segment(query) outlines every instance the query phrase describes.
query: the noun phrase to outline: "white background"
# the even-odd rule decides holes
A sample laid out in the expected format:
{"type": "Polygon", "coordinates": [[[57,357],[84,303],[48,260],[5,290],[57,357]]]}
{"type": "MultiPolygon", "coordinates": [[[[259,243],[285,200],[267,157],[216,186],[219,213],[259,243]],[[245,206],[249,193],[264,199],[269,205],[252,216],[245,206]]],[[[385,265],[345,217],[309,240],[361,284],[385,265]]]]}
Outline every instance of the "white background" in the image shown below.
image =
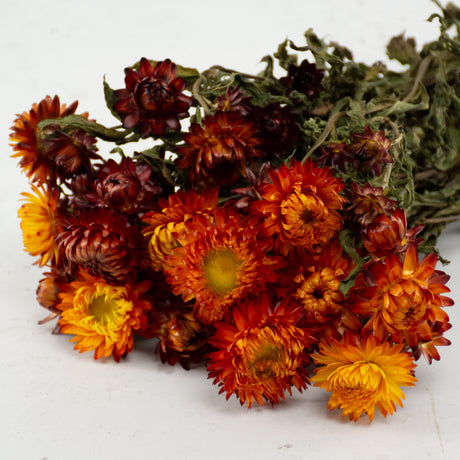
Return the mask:
{"type": "MultiPolygon", "coordinates": [[[[170,57],[174,62],[203,70],[216,63],[250,73],[261,71],[260,58],[274,51],[286,36],[303,45],[303,32],[312,26],[318,35],[351,47],[357,59],[368,62],[385,59],[385,46],[390,37],[405,31],[420,43],[436,38],[438,27],[425,21],[436,8],[429,0],[366,0],[227,1],[133,1],[0,0],[0,131],[0,217],[1,272],[0,277],[0,457],[4,459],[63,460],[72,459],[336,459],[456,459],[460,450],[459,364],[460,342],[458,305],[447,310],[455,327],[446,334],[454,345],[440,349],[442,360],[429,366],[421,360],[417,369],[418,386],[406,390],[405,407],[386,419],[377,414],[371,425],[365,416],[356,423],[341,418],[341,412],[326,410],[328,394],[313,387],[275,407],[245,409],[234,397],[227,402],[209,382],[204,368],[187,371],[161,364],[151,342],[144,342],[119,365],[111,360],[94,361],[90,353],[80,355],[73,350],[67,336],[50,335],[53,325],[38,326],[36,322],[47,314],[35,301],[36,284],[42,274],[24,251],[16,215],[20,191],[28,191],[27,181],[9,156],[8,135],[15,114],[27,110],[46,95],[58,94],[63,102],[80,101],[79,110],[108,125],[116,123],[104,105],[102,83],[104,74],[113,88],[123,88],[123,69],[143,56],[158,60],[170,57]]],[[[452,296],[460,306],[460,268],[459,225],[453,225],[438,243],[442,253],[453,262],[444,268],[451,276],[452,296]]]]}

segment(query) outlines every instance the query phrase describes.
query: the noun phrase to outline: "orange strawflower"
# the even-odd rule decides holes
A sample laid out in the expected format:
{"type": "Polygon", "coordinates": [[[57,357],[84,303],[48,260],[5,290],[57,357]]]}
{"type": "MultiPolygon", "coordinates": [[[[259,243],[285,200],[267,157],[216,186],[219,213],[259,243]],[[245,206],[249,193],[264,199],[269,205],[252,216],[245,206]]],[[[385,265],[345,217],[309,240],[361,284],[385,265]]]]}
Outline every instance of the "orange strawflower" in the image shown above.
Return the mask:
{"type": "Polygon", "coordinates": [[[264,217],[263,225],[266,233],[270,236],[275,235],[280,245],[280,249],[284,255],[296,245],[309,250],[316,250],[320,247],[325,245],[342,229],[343,219],[339,213],[345,200],[339,193],[345,185],[341,180],[333,177],[331,168],[320,168],[312,161],[308,159],[303,166],[298,160],[292,160],[289,167],[283,164],[279,169],[268,171],[272,183],[261,184],[262,200],[257,201],[251,206],[254,212],[264,217]]]}
{"type": "Polygon", "coordinates": [[[308,322],[319,323],[325,323],[340,312],[344,306],[345,298],[339,289],[340,282],[347,277],[352,267],[352,263],[349,257],[343,254],[343,250],[337,240],[335,240],[319,254],[302,257],[302,266],[301,270],[294,279],[296,286],[296,290],[294,295],[299,303],[303,305],[305,318],[308,322]]]}
{"type": "Polygon", "coordinates": [[[175,193],[169,195],[168,199],[160,198],[158,201],[161,208],[161,212],[148,212],[142,217],[142,221],[148,225],[142,231],[143,235],[149,240],[148,247],[150,257],[153,269],[159,271],[166,267],[166,260],[171,251],[178,246],[176,238],[186,233],[186,227],[185,222],[191,221],[196,214],[208,215],[213,210],[217,208],[218,202],[218,188],[214,189],[205,189],[199,196],[195,191],[191,190],[186,192],[179,190],[175,193]]]}
{"type": "Polygon", "coordinates": [[[402,401],[405,397],[400,387],[405,386],[415,386],[416,379],[413,375],[413,370],[416,366],[410,354],[401,352],[402,344],[393,346],[386,342],[380,343],[374,336],[370,335],[363,339],[353,333],[346,333],[340,342],[331,338],[328,342],[320,344],[319,353],[312,355],[313,361],[321,367],[314,368],[316,374],[311,380],[315,385],[332,392],[327,408],[331,410],[338,408],[343,410],[343,416],[349,416],[350,420],[357,421],[362,414],[366,413],[372,422],[376,407],[385,418],[389,412],[391,416],[396,409],[396,403],[402,408],[402,401]]]}
{"type": "Polygon", "coordinates": [[[419,340],[430,341],[432,336],[431,326],[438,321],[442,323],[448,322],[449,317],[442,308],[453,304],[453,300],[441,294],[451,291],[445,284],[450,277],[435,269],[437,257],[434,253],[428,255],[419,263],[416,247],[410,246],[403,261],[393,254],[386,258],[385,261],[373,263],[369,268],[363,278],[357,281],[357,286],[365,288],[350,299],[351,308],[354,313],[364,318],[369,318],[364,330],[373,331],[379,340],[384,340],[389,333],[393,340],[399,343],[405,341],[410,347],[415,348],[419,340]]]}
{"type": "Polygon", "coordinates": [[[22,193],[24,204],[18,209],[18,215],[21,220],[20,224],[23,234],[24,249],[33,256],[39,256],[37,263],[41,266],[48,264],[55,266],[59,260],[59,250],[56,241],[56,236],[62,228],[59,222],[58,203],[58,189],[40,188],[32,185],[34,194],[28,193],[22,193]]]}
{"type": "Polygon", "coordinates": [[[91,275],[85,271],[81,271],[78,280],[62,287],[62,291],[59,295],[61,300],[56,309],[62,311],[59,323],[62,333],[76,335],[69,341],[76,342],[74,349],[82,352],[94,350],[94,359],[111,356],[117,361],[132,350],[133,344],[133,331],[144,326],[147,320],[145,312],[151,309],[151,303],[141,298],[151,284],[147,281],[134,285],[128,282],[118,285],[108,284],[106,280],[91,275]]]}
{"type": "Polygon", "coordinates": [[[309,344],[309,338],[303,329],[296,326],[301,310],[298,306],[287,298],[274,305],[268,295],[262,295],[257,298],[241,302],[231,313],[229,321],[216,323],[216,332],[208,342],[217,350],[207,355],[210,360],[208,366],[209,378],[214,378],[214,384],[221,386],[220,393],[226,392],[227,400],[234,393],[239,399],[241,404],[246,403],[249,408],[254,402],[263,406],[267,400],[272,405],[285,398],[285,391],[292,395],[291,388],[294,387],[301,391],[307,387],[308,376],[305,366],[309,360],[304,350],[309,344]]]}
{"type": "Polygon", "coordinates": [[[190,132],[182,135],[186,145],[179,147],[176,151],[180,155],[177,163],[180,169],[189,168],[189,178],[192,183],[197,183],[201,181],[208,185],[232,184],[241,176],[246,176],[246,163],[259,156],[260,152],[256,151],[256,146],[262,141],[256,137],[256,127],[238,112],[217,112],[212,115],[208,115],[203,119],[202,124],[193,123],[190,128],[190,132]]]}
{"type": "Polygon", "coordinates": [[[187,231],[179,241],[182,246],[173,250],[167,261],[167,281],[176,295],[182,295],[185,302],[195,299],[194,313],[195,318],[207,324],[221,319],[228,308],[242,299],[250,293],[254,294],[264,289],[266,284],[278,280],[274,270],[283,266],[279,257],[270,257],[265,254],[266,246],[259,238],[256,228],[248,221],[241,221],[239,214],[226,208],[214,211],[212,222],[208,217],[198,215],[188,224],[187,231]]]}
{"type": "MultiPolygon", "coordinates": [[[[77,100],[68,106],[61,104],[58,96],[48,96],[37,104],[33,104],[31,110],[18,115],[11,129],[10,139],[13,143],[11,144],[15,152],[11,157],[19,159],[19,165],[32,182],[43,183],[54,183],[59,175],[70,176],[80,170],[91,171],[90,159],[100,158],[95,152],[95,138],[80,130],[76,130],[71,133],[67,134],[58,130],[54,127],[47,129],[47,140],[40,141],[40,130],[38,125],[42,120],[61,118],[75,113],[78,104],[77,100]]],[[[83,116],[88,117],[87,112],[83,116]]]]}

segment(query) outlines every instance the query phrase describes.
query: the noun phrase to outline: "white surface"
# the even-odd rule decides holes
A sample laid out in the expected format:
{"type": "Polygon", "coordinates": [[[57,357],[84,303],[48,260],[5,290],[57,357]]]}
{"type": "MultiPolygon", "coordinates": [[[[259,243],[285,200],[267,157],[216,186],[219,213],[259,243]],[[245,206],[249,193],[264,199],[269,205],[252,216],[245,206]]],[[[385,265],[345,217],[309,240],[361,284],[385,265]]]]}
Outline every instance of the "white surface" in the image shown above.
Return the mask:
{"type": "Polygon", "coordinates": [[[207,380],[204,367],[188,372],[162,364],[152,352],[152,342],[144,342],[119,365],[111,360],[94,362],[90,353],[79,355],[65,337],[50,334],[53,325],[38,326],[36,322],[47,314],[35,301],[36,284],[42,273],[24,252],[16,214],[20,192],[28,190],[27,181],[9,157],[8,132],[15,114],[28,109],[47,94],[59,94],[62,102],[80,101],[79,109],[105,124],[114,122],[103,101],[102,82],[104,73],[114,89],[123,87],[123,69],[143,56],[155,59],[170,58],[177,63],[204,69],[216,63],[248,72],[260,72],[259,58],[274,51],[286,36],[301,44],[304,31],[312,26],[317,33],[351,48],[358,59],[369,62],[385,58],[384,49],[390,37],[405,31],[422,43],[437,36],[437,25],[424,22],[436,8],[429,0],[362,0],[234,1],[223,3],[212,1],[60,1],[0,0],[0,53],[2,60],[0,110],[1,149],[0,212],[1,277],[0,372],[0,459],[68,460],[77,459],[308,459],[460,459],[460,393],[459,389],[460,317],[460,268],[459,225],[455,226],[438,242],[442,253],[453,261],[445,270],[453,276],[450,285],[456,305],[448,310],[455,328],[445,334],[454,344],[440,349],[442,360],[428,367],[421,359],[416,371],[419,382],[415,388],[406,389],[405,407],[386,419],[377,414],[371,425],[364,416],[357,424],[341,418],[341,412],[326,410],[327,394],[313,387],[275,407],[245,409],[233,398],[227,402],[207,380]]]}

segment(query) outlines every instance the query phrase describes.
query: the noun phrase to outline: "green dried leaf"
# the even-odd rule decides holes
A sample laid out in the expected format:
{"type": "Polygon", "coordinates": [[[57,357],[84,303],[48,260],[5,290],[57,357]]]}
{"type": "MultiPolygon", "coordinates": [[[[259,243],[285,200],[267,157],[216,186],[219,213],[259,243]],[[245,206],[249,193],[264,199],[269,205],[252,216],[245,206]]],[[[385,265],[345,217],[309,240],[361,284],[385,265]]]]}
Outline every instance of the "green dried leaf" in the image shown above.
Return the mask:
{"type": "Polygon", "coordinates": [[[117,99],[115,95],[115,92],[109,85],[106,81],[104,76],[104,78],[103,82],[105,101],[106,101],[106,105],[114,117],[121,121],[122,121],[122,118],[120,114],[116,111],[114,107],[117,101],[117,99]]]}

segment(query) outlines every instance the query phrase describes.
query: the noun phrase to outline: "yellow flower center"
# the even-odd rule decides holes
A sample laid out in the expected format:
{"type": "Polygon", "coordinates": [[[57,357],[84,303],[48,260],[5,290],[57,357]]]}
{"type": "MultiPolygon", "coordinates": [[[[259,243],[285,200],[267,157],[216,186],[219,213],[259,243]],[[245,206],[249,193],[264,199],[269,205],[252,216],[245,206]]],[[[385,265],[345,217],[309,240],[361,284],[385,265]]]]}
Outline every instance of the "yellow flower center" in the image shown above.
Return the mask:
{"type": "Polygon", "coordinates": [[[89,306],[89,309],[91,313],[95,318],[97,322],[104,324],[108,324],[109,322],[113,322],[116,318],[117,311],[118,307],[116,300],[108,297],[104,295],[99,295],[94,298],[89,306]]]}
{"type": "Polygon", "coordinates": [[[232,291],[238,284],[238,274],[241,262],[230,249],[220,249],[208,253],[204,260],[203,267],[208,288],[220,295],[225,295],[232,291]]]}

